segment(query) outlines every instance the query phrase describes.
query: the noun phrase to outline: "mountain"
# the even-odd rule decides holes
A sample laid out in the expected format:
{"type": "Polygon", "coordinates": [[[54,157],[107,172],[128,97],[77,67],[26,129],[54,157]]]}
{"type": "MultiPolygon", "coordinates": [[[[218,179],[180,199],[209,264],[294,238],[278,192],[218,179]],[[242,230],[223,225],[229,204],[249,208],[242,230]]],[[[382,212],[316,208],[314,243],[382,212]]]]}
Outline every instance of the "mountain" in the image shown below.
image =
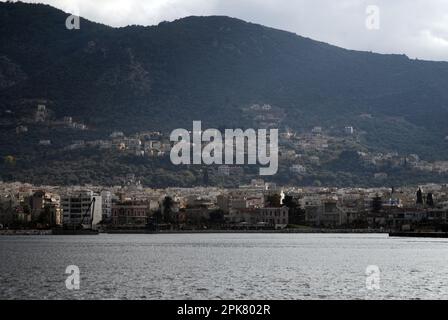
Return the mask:
{"type": "MultiPolygon", "coordinates": [[[[64,24],[68,14],[47,5],[6,2],[0,5],[0,113],[10,109],[16,119],[33,111],[41,100],[52,110],[54,118],[69,116],[88,125],[92,130],[82,135],[103,136],[115,130],[131,133],[141,130],[171,130],[178,127],[190,128],[193,120],[202,120],[206,127],[251,127],[256,125],[243,111],[252,104],[268,104],[282,111],[285,115],[280,125],[298,130],[308,130],[314,126],[333,128],[351,125],[359,131],[366,146],[375,150],[418,154],[427,159],[442,159],[448,156],[446,138],[448,131],[448,63],[412,60],[404,55],[370,53],[348,50],[286,32],[224,16],[189,17],[148,27],[136,26],[114,28],[82,19],[79,30],[67,30],[64,24]]],[[[26,151],[11,141],[15,127],[5,125],[1,130],[2,155],[26,151]]]]}

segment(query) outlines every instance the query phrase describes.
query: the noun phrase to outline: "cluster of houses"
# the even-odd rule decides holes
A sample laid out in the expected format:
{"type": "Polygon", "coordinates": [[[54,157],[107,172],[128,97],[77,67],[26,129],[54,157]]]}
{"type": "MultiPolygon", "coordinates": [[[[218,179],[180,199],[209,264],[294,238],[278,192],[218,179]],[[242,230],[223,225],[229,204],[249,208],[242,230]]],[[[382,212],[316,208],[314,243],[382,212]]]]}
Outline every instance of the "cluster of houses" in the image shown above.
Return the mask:
{"type": "Polygon", "coordinates": [[[396,152],[384,153],[372,153],[358,152],[358,153],[366,166],[372,166],[379,169],[386,167],[390,168],[407,167],[415,170],[422,171],[437,173],[441,174],[448,173],[448,161],[439,161],[431,162],[420,159],[420,158],[417,154],[401,155],[396,152]]]}
{"type": "Polygon", "coordinates": [[[345,189],[329,188],[304,188],[282,187],[259,180],[254,180],[248,185],[243,185],[233,189],[225,189],[209,187],[153,189],[144,188],[138,184],[105,188],[94,186],[72,187],[36,186],[19,183],[0,183],[0,228],[35,227],[45,228],[66,225],[90,225],[94,228],[129,229],[145,228],[154,223],[168,228],[181,229],[196,228],[245,229],[315,227],[326,228],[405,230],[416,228],[436,228],[446,226],[448,222],[448,185],[427,185],[416,188],[401,188],[397,189],[385,188],[368,189],[350,188],[345,189]]]}
{"type": "MultiPolygon", "coordinates": [[[[334,136],[320,126],[315,126],[308,131],[300,134],[288,129],[280,132],[280,138],[279,155],[281,163],[288,164],[290,172],[295,175],[304,175],[313,171],[312,169],[321,164],[321,156],[325,154],[334,153],[335,150],[344,150],[345,141],[356,141],[356,129],[349,125],[337,130],[338,134],[334,136]]],[[[133,156],[162,157],[169,154],[173,144],[166,135],[158,131],[140,132],[127,137],[122,131],[113,131],[108,138],[88,141],[84,140],[74,140],[63,148],[66,150],[73,150],[85,148],[92,148],[116,150],[133,156]]],[[[430,162],[421,160],[417,154],[400,155],[394,152],[386,153],[374,153],[359,151],[358,153],[365,166],[377,168],[378,172],[373,177],[378,180],[383,180],[387,178],[387,174],[382,172],[382,168],[406,167],[414,170],[442,174],[448,173],[448,161],[442,161],[430,162]]],[[[243,115],[253,119],[255,126],[264,128],[279,127],[285,117],[284,109],[266,104],[254,104],[243,109],[243,115]]],[[[20,135],[27,133],[29,129],[26,123],[43,123],[53,126],[60,126],[83,130],[87,129],[86,124],[75,122],[70,116],[66,116],[59,120],[50,120],[52,113],[44,104],[39,104],[31,117],[24,119],[23,123],[16,127],[16,133],[20,135]]],[[[38,141],[39,146],[47,147],[52,145],[52,141],[48,139],[42,139],[38,141]]],[[[219,175],[230,175],[228,168],[223,167],[219,175]]]]}
{"type": "MultiPolygon", "coordinates": [[[[55,120],[51,119],[52,111],[45,106],[47,105],[42,104],[38,104],[37,108],[34,113],[33,117],[31,119],[27,119],[28,122],[39,123],[46,123],[53,126],[61,126],[81,130],[87,130],[87,126],[82,123],[73,121],[73,118],[69,116],[66,116],[61,119],[57,119],[55,120]]],[[[17,130],[20,131],[22,130],[17,130]]]]}
{"type": "Polygon", "coordinates": [[[243,108],[243,116],[252,121],[255,127],[260,128],[267,128],[265,129],[274,128],[279,128],[281,123],[285,119],[286,115],[285,111],[281,108],[267,104],[253,104],[253,105],[243,108]]]}
{"type": "MultiPolygon", "coordinates": [[[[334,136],[328,135],[322,127],[313,127],[310,132],[299,134],[288,131],[280,134],[280,145],[279,149],[282,162],[290,163],[289,170],[292,174],[300,175],[304,175],[310,172],[314,168],[322,163],[321,157],[337,151],[344,150],[345,141],[356,141],[355,130],[352,126],[346,126],[339,136],[334,136]]],[[[423,160],[416,154],[403,155],[396,152],[378,153],[358,151],[359,157],[365,167],[374,169],[378,172],[374,174],[373,178],[379,180],[383,180],[388,177],[387,173],[383,172],[384,168],[406,168],[417,171],[431,172],[437,174],[444,174],[448,173],[448,161],[437,161],[431,162],[423,160]]]]}
{"type": "MultiPolygon", "coordinates": [[[[88,130],[87,126],[83,123],[79,122],[75,122],[72,117],[66,116],[61,119],[53,119],[53,112],[47,108],[45,104],[38,104],[36,109],[31,115],[21,119],[20,124],[16,128],[16,135],[22,135],[28,133],[29,129],[27,125],[28,124],[38,125],[41,124],[53,127],[59,127],[70,128],[78,130],[88,130]]],[[[51,140],[47,139],[42,139],[38,141],[38,145],[45,146],[51,146],[51,140]]]]}
{"type": "Polygon", "coordinates": [[[157,157],[168,155],[172,147],[172,143],[158,131],[141,132],[131,136],[126,136],[122,131],[115,131],[110,134],[109,139],[95,140],[88,141],[80,140],[74,141],[69,145],[64,148],[67,150],[72,150],[86,148],[98,148],[102,150],[116,150],[122,153],[140,157],[140,156],[157,157]]]}

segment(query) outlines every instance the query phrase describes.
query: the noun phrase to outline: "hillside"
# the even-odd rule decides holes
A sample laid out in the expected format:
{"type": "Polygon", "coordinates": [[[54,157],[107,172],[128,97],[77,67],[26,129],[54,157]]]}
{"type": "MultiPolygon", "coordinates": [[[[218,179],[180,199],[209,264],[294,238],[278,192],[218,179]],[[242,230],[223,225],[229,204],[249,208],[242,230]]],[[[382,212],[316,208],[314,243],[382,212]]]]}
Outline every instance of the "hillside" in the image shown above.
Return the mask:
{"type": "Polygon", "coordinates": [[[104,137],[117,129],[129,134],[144,130],[169,131],[178,127],[190,128],[193,120],[203,120],[204,126],[227,127],[251,127],[259,125],[244,112],[252,104],[270,104],[285,115],[277,125],[281,128],[289,127],[302,133],[316,126],[337,128],[349,125],[361,133],[360,140],[367,148],[377,151],[393,151],[418,154],[426,160],[447,159],[448,113],[448,63],[411,60],[404,55],[386,55],[348,50],[282,31],[224,16],[190,17],[149,27],[134,26],[114,28],[81,19],[81,30],[66,30],[65,25],[66,13],[49,6],[18,3],[0,3],[0,110],[3,119],[0,135],[1,155],[23,155],[38,139],[47,138],[62,143],[67,140],[104,137]],[[37,129],[32,136],[17,138],[15,129],[25,115],[33,113],[38,103],[44,103],[56,119],[68,116],[87,125],[89,130],[75,137],[70,133],[37,129]]]}

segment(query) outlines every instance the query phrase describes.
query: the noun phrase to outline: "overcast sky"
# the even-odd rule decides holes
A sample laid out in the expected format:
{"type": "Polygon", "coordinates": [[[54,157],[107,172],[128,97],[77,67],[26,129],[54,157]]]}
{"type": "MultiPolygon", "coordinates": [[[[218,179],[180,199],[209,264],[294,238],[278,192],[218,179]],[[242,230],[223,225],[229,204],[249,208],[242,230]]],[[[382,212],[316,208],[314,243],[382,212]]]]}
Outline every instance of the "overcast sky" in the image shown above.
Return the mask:
{"type": "Polygon", "coordinates": [[[268,26],[290,31],[311,38],[350,49],[363,50],[385,53],[403,53],[412,58],[448,61],[448,0],[442,0],[27,0],[23,2],[46,3],[66,11],[79,10],[80,15],[90,20],[114,26],[123,26],[131,24],[153,25],[165,20],[169,21],[191,15],[225,15],[268,26]],[[370,4],[379,7],[379,29],[367,29],[366,18],[371,26],[376,27],[375,12],[365,12],[370,4]]]}

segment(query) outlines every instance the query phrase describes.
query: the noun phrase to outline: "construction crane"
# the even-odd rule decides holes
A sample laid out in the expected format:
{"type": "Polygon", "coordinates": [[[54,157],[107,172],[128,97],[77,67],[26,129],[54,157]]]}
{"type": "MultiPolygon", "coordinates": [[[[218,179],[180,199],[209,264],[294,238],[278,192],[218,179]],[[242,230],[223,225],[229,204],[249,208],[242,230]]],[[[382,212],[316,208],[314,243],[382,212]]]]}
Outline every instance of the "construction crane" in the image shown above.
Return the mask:
{"type": "Polygon", "coordinates": [[[61,228],[56,228],[52,229],[52,234],[57,235],[89,235],[98,234],[99,231],[93,229],[93,223],[95,203],[95,197],[93,197],[90,202],[88,207],[83,214],[79,223],[64,224],[61,228]],[[91,217],[90,228],[84,228],[84,222],[87,217],[91,217]]]}
{"type": "Polygon", "coordinates": [[[84,220],[86,217],[91,216],[90,227],[90,229],[93,229],[93,216],[95,205],[95,197],[92,197],[92,199],[81,220],[79,227],[81,229],[85,228],[83,226],[84,220]]]}

